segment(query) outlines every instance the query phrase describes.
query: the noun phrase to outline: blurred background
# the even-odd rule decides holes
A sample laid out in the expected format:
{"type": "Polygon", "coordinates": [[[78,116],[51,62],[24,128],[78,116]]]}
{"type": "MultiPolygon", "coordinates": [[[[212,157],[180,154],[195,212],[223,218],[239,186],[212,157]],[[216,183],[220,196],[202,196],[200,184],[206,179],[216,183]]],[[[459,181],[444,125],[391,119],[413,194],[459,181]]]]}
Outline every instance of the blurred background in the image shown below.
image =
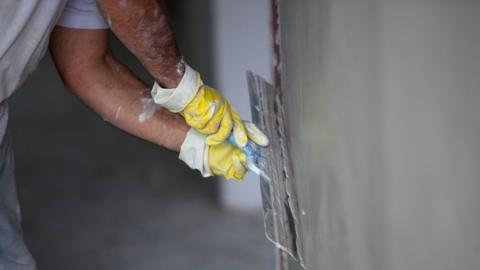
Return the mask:
{"type": "MultiPolygon", "coordinates": [[[[227,182],[222,179],[204,179],[177,159],[178,154],[141,140],[122,132],[104,121],[65,90],[48,54],[36,71],[10,101],[10,123],[16,159],[16,173],[22,209],[26,242],[37,261],[39,269],[210,269],[274,269],[274,246],[265,239],[258,182],[255,176],[249,175],[243,183],[227,182]]],[[[180,47],[190,65],[201,72],[206,82],[221,90],[244,118],[250,118],[245,72],[249,68],[270,79],[269,42],[269,4],[267,0],[256,1],[214,0],[200,1],[167,1],[180,47]]],[[[112,47],[115,55],[145,81],[151,84],[152,80],[130,53],[112,36],[112,47]]]]}

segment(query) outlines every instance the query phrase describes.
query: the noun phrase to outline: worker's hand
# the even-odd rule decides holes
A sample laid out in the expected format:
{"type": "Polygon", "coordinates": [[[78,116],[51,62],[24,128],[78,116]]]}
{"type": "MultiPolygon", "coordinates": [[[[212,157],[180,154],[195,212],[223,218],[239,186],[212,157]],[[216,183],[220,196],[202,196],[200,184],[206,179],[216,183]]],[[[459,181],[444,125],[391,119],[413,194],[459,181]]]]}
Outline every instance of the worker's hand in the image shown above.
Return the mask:
{"type": "Polygon", "coordinates": [[[227,179],[231,179],[242,180],[247,170],[247,157],[242,150],[234,146],[228,142],[225,141],[217,145],[208,146],[208,165],[210,170],[213,175],[219,175],[223,176],[227,179]]]}
{"type": "Polygon", "coordinates": [[[249,121],[243,121],[244,126],[247,133],[247,135],[248,139],[260,146],[265,147],[269,145],[269,140],[268,138],[256,125],[249,121]]]}
{"type": "Polygon", "coordinates": [[[247,141],[247,137],[245,129],[238,114],[232,109],[228,101],[223,98],[216,90],[205,85],[201,84],[197,93],[189,103],[184,108],[181,112],[185,119],[188,125],[198,130],[200,133],[209,135],[206,142],[209,145],[216,145],[221,143],[226,140],[233,127],[235,139],[239,145],[245,145],[247,141]]]}
{"type": "Polygon", "coordinates": [[[201,133],[207,135],[206,144],[211,146],[220,144],[225,141],[232,131],[232,128],[236,143],[241,147],[245,146],[249,138],[255,142],[264,146],[268,143],[268,138],[265,142],[266,137],[259,129],[249,128],[251,125],[246,128],[238,114],[232,108],[228,101],[221,96],[216,90],[203,84],[199,74],[187,65],[182,79],[176,89],[165,89],[161,87],[156,83],[152,89],[152,96],[155,102],[171,111],[180,113],[185,119],[187,124],[201,133]]]}
{"type": "Polygon", "coordinates": [[[227,179],[233,179],[242,180],[247,170],[247,157],[240,148],[234,146],[227,141],[211,146],[206,144],[207,136],[198,132],[196,129],[191,128],[187,134],[185,139],[181,147],[179,158],[192,168],[200,171],[204,177],[206,177],[214,175],[223,176],[227,179]]]}

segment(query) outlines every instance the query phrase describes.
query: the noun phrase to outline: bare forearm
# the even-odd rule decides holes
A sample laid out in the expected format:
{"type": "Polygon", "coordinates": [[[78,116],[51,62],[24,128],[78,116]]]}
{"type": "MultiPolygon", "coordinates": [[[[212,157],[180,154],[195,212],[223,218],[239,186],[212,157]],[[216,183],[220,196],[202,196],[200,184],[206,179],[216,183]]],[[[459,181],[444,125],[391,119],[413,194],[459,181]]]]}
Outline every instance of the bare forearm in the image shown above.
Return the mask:
{"type": "Polygon", "coordinates": [[[84,78],[91,81],[90,89],[79,89],[74,93],[107,121],[125,131],[144,139],[178,152],[188,129],[182,118],[162,108],[154,108],[151,116],[150,111],[153,109],[148,108],[151,99],[148,88],[112,58],[108,56],[106,66],[100,66],[91,72],[91,78],[84,78]]]}
{"type": "Polygon", "coordinates": [[[90,34],[92,32],[57,28],[52,35],[51,50],[58,68],[61,72],[67,87],[103,118],[114,125],[136,136],[178,152],[188,130],[189,129],[182,118],[159,107],[150,117],[141,114],[145,112],[142,102],[150,98],[149,91],[144,84],[133,75],[130,71],[115,60],[107,50],[101,58],[85,49],[85,45],[94,42],[102,45],[101,39],[106,38],[106,34],[90,34]],[[80,57],[70,57],[76,54],[80,57]],[[88,40],[91,35],[93,40],[88,40]],[[70,34],[73,30],[75,35],[70,34]],[[81,36],[85,33],[85,37],[81,36]]]}
{"type": "Polygon", "coordinates": [[[169,20],[163,0],[125,0],[121,2],[114,0],[97,0],[98,3],[109,23],[112,30],[117,36],[132,52],[136,56],[159,83],[165,87],[171,88],[176,87],[182,77],[184,70],[184,66],[169,20]]]}

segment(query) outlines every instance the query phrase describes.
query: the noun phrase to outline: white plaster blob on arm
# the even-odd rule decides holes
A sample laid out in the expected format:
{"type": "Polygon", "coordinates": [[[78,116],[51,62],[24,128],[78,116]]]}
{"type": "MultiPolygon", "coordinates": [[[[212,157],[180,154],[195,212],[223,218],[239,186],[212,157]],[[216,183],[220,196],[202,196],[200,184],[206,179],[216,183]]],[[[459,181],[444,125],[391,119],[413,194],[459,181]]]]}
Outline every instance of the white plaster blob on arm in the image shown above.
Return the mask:
{"type": "Polygon", "coordinates": [[[154,115],[156,111],[160,106],[156,104],[152,98],[142,98],[140,100],[142,107],[142,113],[138,116],[138,120],[141,124],[142,123],[149,119],[154,115]]]}

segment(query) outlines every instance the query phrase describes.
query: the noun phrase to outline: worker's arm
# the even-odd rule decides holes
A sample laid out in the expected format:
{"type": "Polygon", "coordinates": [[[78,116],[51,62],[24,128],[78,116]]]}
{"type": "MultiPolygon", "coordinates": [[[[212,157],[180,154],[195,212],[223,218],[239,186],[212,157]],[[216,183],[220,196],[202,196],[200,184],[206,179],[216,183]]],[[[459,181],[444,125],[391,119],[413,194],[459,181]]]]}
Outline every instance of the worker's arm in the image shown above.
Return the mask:
{"type": "Polygon", "coordinates": [[[156,80],[152,92],[152,96],[156,103],[173,112],[178,113],[184,117],[188,125],[195,129],[202,134],[208,135],[206,141],[207,145],[216,145],[225,141],[232,131],[238,145],[245,146],[249,138],[260,144],[265,141],[265,136],[261,133],[259,138],[252,136],[247,132],[240,117],[231,106],[216,90],[203,84],[200,74],[188,66],[183,60],[176,43],[163,0],[125,0],[120,2],[116,0],[96,0],[106,19],[111,29],[115,34],[130,50],[156,80]]]}
{"type": "Polygon", "coordinates": [[[151,98],[149,93],[149,89],[126,68],[117,61],[108,49],[107,30],[81,30],[61,27],[57,26],[51,35],[50,49],[58,70],[68,89],[110,123],[134,135],[170,149],[180,152],[180,158],[192,168],[200,171],[203,176],[222,175],[228,178],[242,179],[246,171],[246,156],[241,150],[226,142],[212,146],[206,146],[206,136],[187,126],[183,118],[162,108],[157,107],[155,113],[148,118],[145,106],[151,98]]]}
{"type": "Polygon", "coordinates": [[[152,117],[144,117],[146,101],[150,98],[149,89],[126,68],[115,59],[108,48],[107,35],[107,30],[83,30],[66,28],[57,26],[51,35],[50,49],[59,72],[67,87],[84,102],[108,122],[134,135],[178,152],[189,128],[181,117],[162,108],[158,108],[152,117]]]}
{"type": "Polygon", "coordinates": [[[163,0],[126,0],[122,1],[114,0],[96,0],[105,17],[111,29],[115,34],[138,59],[142,64],[156,80],[161,85],[168,88],[173,88],[178,85],[184,73],[185,65],[182,60],[173,32],[170,26],[167,12],[163,0]]]}

